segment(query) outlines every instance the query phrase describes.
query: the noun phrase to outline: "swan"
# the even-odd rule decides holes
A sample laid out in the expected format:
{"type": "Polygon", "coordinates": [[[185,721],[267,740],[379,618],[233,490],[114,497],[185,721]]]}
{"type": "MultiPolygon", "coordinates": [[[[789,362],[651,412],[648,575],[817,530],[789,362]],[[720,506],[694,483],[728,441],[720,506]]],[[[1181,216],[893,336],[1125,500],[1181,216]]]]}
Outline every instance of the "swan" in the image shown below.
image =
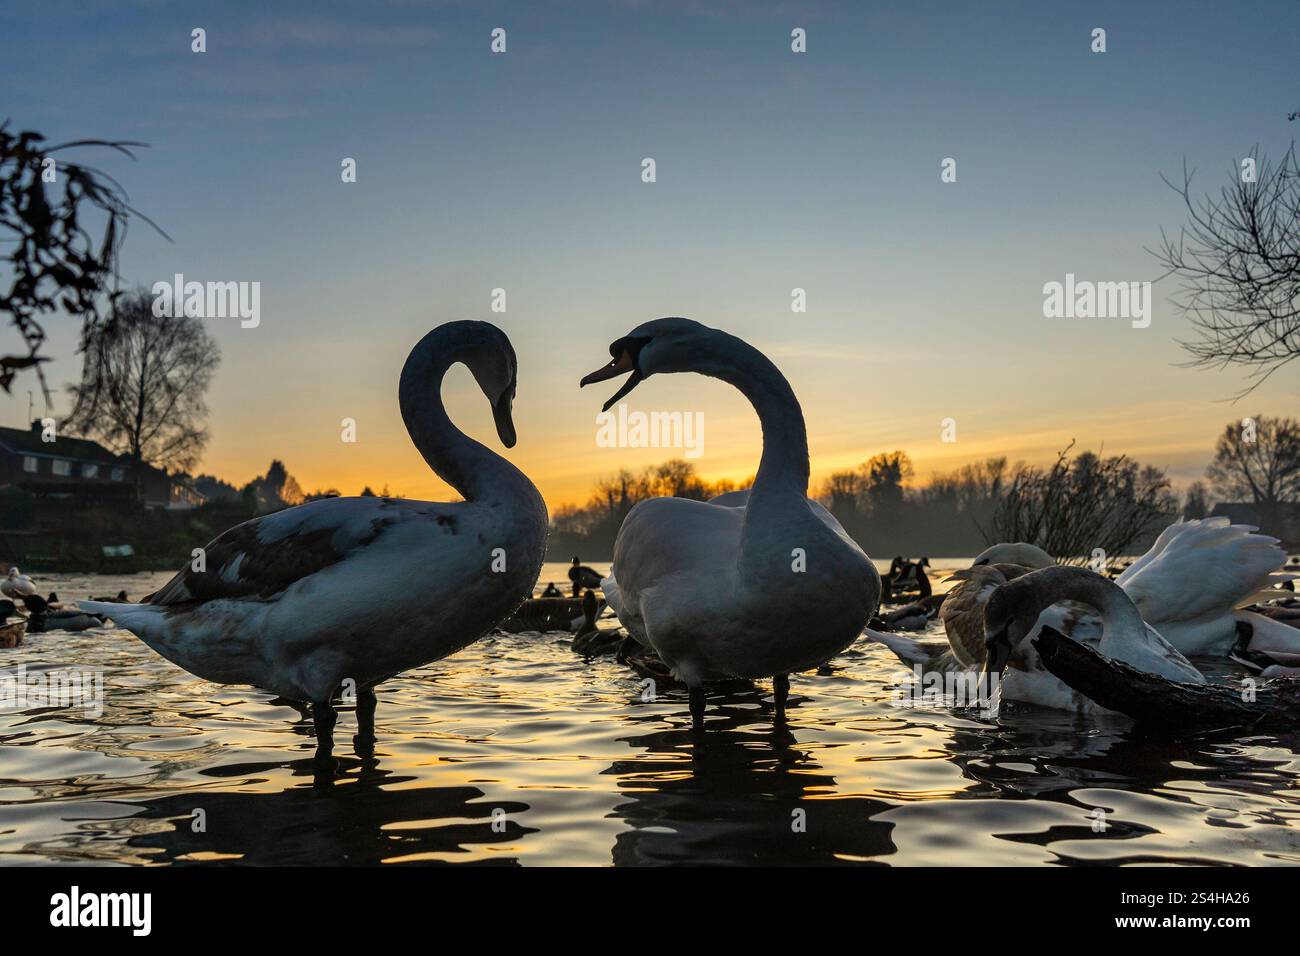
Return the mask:
{"type": "Polygon", "coordinates": [[[9,568],[6,578],[0,582],[0,593],[9,598],[20,599],[25,596],[37,595],[37,589],[30,578],[21,574],[18,567],[14,566],[9,568]]]}
{"type": "Polygon", "coordinates": [[[317,738],[317,762],[332,764],[334,697],[345,684],[356,691],[360,749],[373,746],[374,685],[400,672],[446,657],[488,632],[531,595],[545,555],[548,517],[541,495],[525,475],[507,461],[461,432],[449,419],[439,395],[444,375],[455,362],[467,365],[491,405],[498,437],[507,448],[516,444],[511,408],[516,389],[516,358],[506,334],[487,322],[457,321],[434,328],[411,351],[402,370],[398,392],[401,414],[412,440],[432,470],[461,494],[463,501],[447,503],[371,497],[328,497],[245,522],[219,536],[204,549],[206,570],[185,569],[140,605],[82,601],[83,610],[106,614],[165,657],[201,678],[220,683],[257,685],[289,700],[311,702],[317,738]]]}
{"type": "Polygon", "coordinates": [[[872,562],[824,507],[808,499],[809,460],[805,425],[800,405],[783,374],[761,352],[735,336],[684,318],[664,318],[642,324],[610,345],[611,362],[580,380],[582,387],[630,372],[626,381],[602,408],[606,411],[645,379],[657,373],[695,372],[720,379],[736,387],[752,403],[762,425],[763,451],[752,488],[703,501],[664,497],[640,502],[628,514],[617,535],[612,569],[600,586],[621,623],[635,640],[653,650],[689,690],[693,726],[703,728],[706,682],[730,678],[773,677],[778,720],[784,713],[790,672],[814,668],[854,642],[879,602],[881,579],[872,562]],[[818,608],[816,627],[808,627],[808,608],[818,608]]]}
{"type": "MultiPolygon", "coordinates": [[[[1144,619],[1185,656],[1226,656],[1240,638],[1239,622],[1248,624],[1253,634],[1249,650],[1274,655],[1281,661],[1300,660],[1300,630],[1242,608],[1263,595],[1272,595],[1271,586],[1294,576],[1279,570],[1287,559],[1275,538],[1258,534],[1253,526],[1234,525],[1225,517],[1176,521],[1163,529],[1150,549],[1121,572],[1114,582],[1129,596],[1144,619]]],[[[1028,543],[994,545],[977,557],[972,567],[1039,569],[1056,565],[1047,553],[1028,543]]],[[[968,580],[949,592],[949,603],[974,593],[988,595],[986,575],[974,589],[968,580]]],[[[963,620],[967,631],[978,630],[978,621],[963,620]]],[[[949,614],[940,614],[950,626],[949,614]]],[[[964,577],[968,572],[957,572],[954,577],[964,577]]]]}
{"type": "Polygon", "coordinates": [[[1096,612],[1099,628],[1073,627],[1069,637],[1092,648],[1108,659],[1122,661],[1141,671],[1184,683],[1205,684],[1207,679],[1161,633],[1144,621],[1132,599],[1117,584],[1090,570],[1064,565],[1027,572],[995,588],[984,605],[985,673],[1000,676],[1002,696],[1011,699],[1084,714],[1111,713],[1046,670],[1033,641],[1046,625],[1058,629],[1053,616],[1068,613],[1069,601],[1084,605],[1096,612]]]}
{"type": "Polygon", "coordinates": [[[1161,532],[1153,546],[1116,578],[1146,620],[1186,655],[1225,656],[1238,640],[1237,622],[1244,621],[1252,627],[1251,650],[1300,656],[1300,631],[1240,608],[1255,601],[1265,591],[1270,597],[1272,585],[1296,576],[1280,570],[1287,560],[1277,538],[1259,534],[1254,526],[1232,524],[1226,516],[1172,523],[1161,532]]]}
{"type": "MultiPolygon", "coordinates": [[[[992,599],[1012,582],[1042,574],[1034,594],[1045,601],[1013,644],[1021,648],[1001,682],[1002,698],[1084,713],[1103,712],[1099,707],[1044,669],[1029,641],[1047,627],[1105,654],[1126,661],[1133,647],[1156,647],[1152,653],[1164,663],[1143,665],[1141,660],[1129,661],[1142,669],[1180,680],[1203,680],[1198,672],[1160,633],[1145,622],[1140,630],[1126,611],[1115,612],[1108,627],[1106,602],[1131,610],[1135,607],[1118,585],[1090,570],[1057,565],[1042,570],[1014,564],[998,563],[973,566],[950,575],[959,582],[948,594],[940,610],[948,643],[947,649],[934,641],[868,630],[868,636],[885,645],[903,661],[927,671],[973,671],[989,667],[987,623],[992,599]],[[1045,600],[1049,593],[1055,593],[1054,600],[1045,600]],[[1166,664],[1173,672],[1165,674],[1166,664]]],[[[1000,670],[1002,665],[993,660],[991,669],[1000,670]]]]}
{"type": "Polygon", "coordinates": [[[972,563],[972,567],[994,564],[1004,564],[1015,565],[1031,569],[1039,569],[1055,565],[1056,561],[1042,549],[1032,544],[1023,542],[995,544],[986,549],[977,556],[972,563]]]}

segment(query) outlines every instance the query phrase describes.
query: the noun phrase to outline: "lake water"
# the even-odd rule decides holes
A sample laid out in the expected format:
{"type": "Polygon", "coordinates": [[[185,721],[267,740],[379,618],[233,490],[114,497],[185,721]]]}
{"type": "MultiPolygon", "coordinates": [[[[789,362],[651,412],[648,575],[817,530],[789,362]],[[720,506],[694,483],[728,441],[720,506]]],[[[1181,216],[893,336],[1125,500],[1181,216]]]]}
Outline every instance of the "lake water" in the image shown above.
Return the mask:
{"type": "MultiPolygon", "coordinates": [[[[708,732],[692,735],[684,694],[671,691],[645,702],[639,677],[607,658],[587,663],[570,651],[568,635],[492,636],[453,656],[380,686],[375,759],[362,761],[352,753],[353,714],[342,713],[337,732],[338,771],[332,783],[314,778],[310,721],[252,688],[212,686],[167,663],[123,630],[31,635],[19,649],[0,651],[0,668],[99,668],[103,679],[103,712],[36,706],[0,712],[0,863],[184,864],[226,860],[252,864],[562,864],[751,863],[939,865],[1149,863],[1300,864],[1300,736],[1222,734],[1175,740],[1131,732],[1126,722],[1080,722],[1069,716],[1025,709],[989,720],[936,706],[900,707],[895,700],[910,679],[884,648],[862,640],[818,674],[794,675],[787,730],[773,729],[769,684],[710,698],[708,732]]],[[[121,577],[50,576],[37,582],[65,600],[126,589],[133,599],[159,586],[168,574],[121,577]]],[[[565,581],[564,565],[548,565],[540,580],[565,581]]]]}

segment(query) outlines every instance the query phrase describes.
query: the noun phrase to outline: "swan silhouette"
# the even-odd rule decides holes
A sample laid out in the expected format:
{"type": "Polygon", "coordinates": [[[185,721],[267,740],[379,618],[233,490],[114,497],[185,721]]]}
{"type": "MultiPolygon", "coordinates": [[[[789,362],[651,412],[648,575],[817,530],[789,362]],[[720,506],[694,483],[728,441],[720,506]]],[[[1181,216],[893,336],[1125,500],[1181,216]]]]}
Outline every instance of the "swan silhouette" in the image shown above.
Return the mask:
{"type": "Polygon", "coordinates": [[[620,621],[637,642],[653,649],[689,691],[693,725],[703,727],[706,682],[732,678],[774,677],[776,711],[782,715],[788,692],[788,673],[816,667],[857,640],[879,601],[882,580],[868,557],[824,507],[808,499],[809,457],[803,412],[789,384],[769,358],[739,338],[684,318],[663,318],[643,324],[610,345],[611,362],[581,380],[583,386],[630,372],[629,377],[604,407],[606,411],[644,379],[656,373],[695,372],[720,379],[738,388],[755,408],[762,426],[763,450],[753,487],[706,501],[664,497],[641,502],[630,511],[616,538],[613,565],[601,588],[620,621]]]}
{"type": "Polygon", "coordinates": [[[413,348],[401,372],[398,403],[411,439],[432,470],[462,495],[464,501],[449,503],[370,497],[343,497],[318,500],[240,524],[206,545],[203,568],[188,567],[141,604],[81,602],[83,610],[107,615],[166,658],[201,678],[224,684],[255,684],[287,699],[312,703],[319,761],[330,762],[336,713],[332,702],[342,687],[356,689],[359,750],[373,746],[374,686],[397,673],[449,656],[489,631],[531,594],[545,554],[548,520],[544,501],[529,479],[512,464],[461,432],[449,419],[439,395],[444,374],[457,361],[466,364],[491,405],[498,436],[507,448],[516,444],[511,411],[516,389],[516,356],[506,335],[488,322],[458,321],[436,327],[413,348]]]}

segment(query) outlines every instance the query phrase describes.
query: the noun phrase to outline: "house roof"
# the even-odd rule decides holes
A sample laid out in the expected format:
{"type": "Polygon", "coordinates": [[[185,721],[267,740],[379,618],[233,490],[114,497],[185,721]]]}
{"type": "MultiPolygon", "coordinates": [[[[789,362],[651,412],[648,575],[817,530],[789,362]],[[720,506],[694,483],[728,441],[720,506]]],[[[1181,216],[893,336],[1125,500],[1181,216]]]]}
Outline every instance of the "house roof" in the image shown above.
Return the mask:
{"type": "Polygon", "coordinates": [[[28,430],[0,427],[0,445],[14,453],[33,454],[109,464],[120,464],[121,458],[93,440],[59,435],[54,442],[43,442],[39,426],[28,430]]]}

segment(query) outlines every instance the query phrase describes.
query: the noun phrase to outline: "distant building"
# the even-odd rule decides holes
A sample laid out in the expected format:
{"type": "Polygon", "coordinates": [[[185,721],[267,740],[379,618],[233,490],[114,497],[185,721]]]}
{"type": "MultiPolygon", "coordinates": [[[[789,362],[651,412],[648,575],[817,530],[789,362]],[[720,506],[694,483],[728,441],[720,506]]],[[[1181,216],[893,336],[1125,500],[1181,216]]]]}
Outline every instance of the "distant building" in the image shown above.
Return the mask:
{"type": "Polygon", "coordinates": [[[1300,551],[1300,503],[1288,503],[1280,505],[1278,518],[1272,523],[1261,521],[1257,506],[1253,503],[1217,503],[1211,512],[1210,517],[1228,517],[1232,523],[1258,526],[1261,532],[1281,539],[1283,547],[1290,553],[1300,551]]]}
{"type": "MultiPolygon", "coordinates": [[[[0,427],[0,488],[11,486],[39,496],[70,499],[84,506],[127,506],[134,502],[137,484],[129,457],[115,454],[93,440],[60,436],[50,443],[43,440],[41,423],[37,420],[28,430],[0,427]]],[[[139,485],[146,508],[191,508],[203,503],[203,497],[183,475],[173,475],[147,464],[141,466],[139,485]]]]}

